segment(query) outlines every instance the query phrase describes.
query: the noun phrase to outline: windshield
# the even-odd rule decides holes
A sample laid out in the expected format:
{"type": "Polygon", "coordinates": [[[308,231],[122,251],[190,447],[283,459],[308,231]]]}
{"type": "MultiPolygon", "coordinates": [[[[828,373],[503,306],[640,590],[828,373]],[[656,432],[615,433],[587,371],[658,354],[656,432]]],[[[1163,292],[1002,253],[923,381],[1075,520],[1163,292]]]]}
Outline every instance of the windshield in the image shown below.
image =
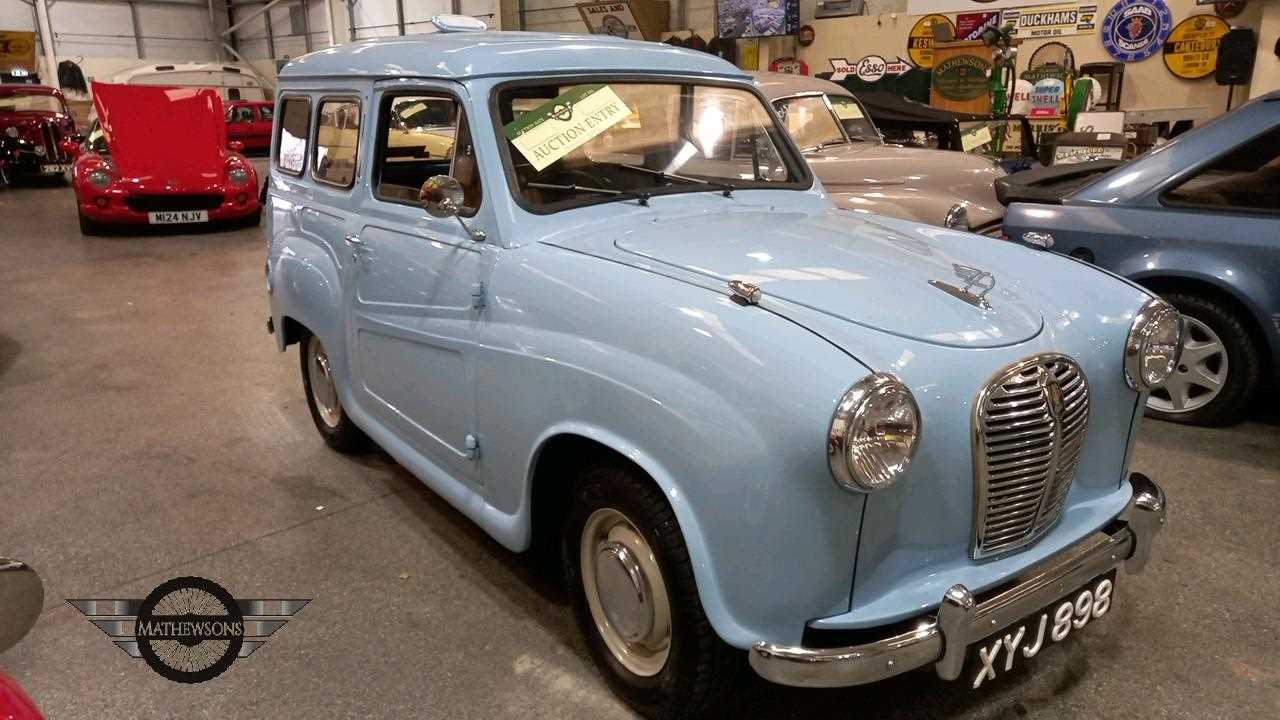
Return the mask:
{"type": "Polygon", "coordinates": [[[31,111],[61,113],[65,112],[61,102],[56,96],[51,95],[18,93],[10,95],[0,96],[0,112],[31,111]]]}
{"type": "Polygon", "coordinates": [[[722,191],[752,187],[809,187],[803,163],[791,153],[763,103],[753,92],[740,88],[676,82],[618,83],[522,85],[499,89],[497,104],[512,175],[522,201],[544,212],[597,202],[679,192],[722,191]]]}
{"type": "Polygon", "coordinates": [[[798,146],[806,150],[844,142],[844,137],[826,103],[824,96],[819,95],[785,98],[775,102],[775,108],[798,146]]]}
{"type": "Polygon", "coordinates": [[[880,136],[871,120],[867,117],[861,105],[853,97],[834,95],[828,96],[834,112],[850,139],[854,141],[873,142],[880,142],[880,136]]]}

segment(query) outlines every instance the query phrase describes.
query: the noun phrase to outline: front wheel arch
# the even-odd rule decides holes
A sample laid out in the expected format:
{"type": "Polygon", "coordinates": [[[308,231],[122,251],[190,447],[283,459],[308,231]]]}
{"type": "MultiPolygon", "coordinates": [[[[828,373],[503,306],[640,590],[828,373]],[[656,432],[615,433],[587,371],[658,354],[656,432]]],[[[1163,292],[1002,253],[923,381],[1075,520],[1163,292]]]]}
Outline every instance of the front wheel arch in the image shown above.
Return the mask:
{"type": "Polygon", "coordinates": [[[725,606],[699,523],[682,490],[661,464],[641,449],[599,428],[568,424],[549,429],[536,444],[528,466],[526,506],[529,510],[529,532],[527,545],[542,560],[550,560],[558,554],[561,528],[568,517],[568,501],[573,490],[577,470],[602,459],[615,459],[636,469],[655,484],[670,504],[692,561],[700,599],[705,613],[719,637],[726,643],[745,649],[757,640],[748,630],[736,622],[725,606]]]}

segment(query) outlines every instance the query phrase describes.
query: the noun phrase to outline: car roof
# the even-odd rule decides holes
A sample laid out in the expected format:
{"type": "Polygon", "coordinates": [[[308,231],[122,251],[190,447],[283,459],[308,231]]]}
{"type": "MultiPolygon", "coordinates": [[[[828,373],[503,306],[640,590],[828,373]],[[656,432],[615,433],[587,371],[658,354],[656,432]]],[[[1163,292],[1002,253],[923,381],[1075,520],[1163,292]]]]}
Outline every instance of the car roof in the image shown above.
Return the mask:
{"type": "Polygon", "coordinates": [[[490,76],[522,76],[579,72],[598,73],[657,73],[747,79],[747,73],[711,54],[663,44],[596,35],[498,31],[476,32],[443,32],[361,40],[303,55],[284,65],[278,76],[281,81],[310,78],[353,77],[424,77],[454,80],[490,76]]]}
{"type": "Polygon", "coordinates": [[[1074,193],[1075,199],[1112,204],[1138,201],[1179,173],[1224,155],[1242,143],[1280,126],[1280,90],[1259,96],[1175,138],[1168,143],[1120,165],[1074,193]]]}
{"type": "Polygon", "coordinates": [[[761,90],[768,98],[773,99],[809,92],[820,92],[833,95],[853,96],[848,90],[833,82],[809,76],[785,73],[756,71],[750,73],[757,83],[761,90]]]}

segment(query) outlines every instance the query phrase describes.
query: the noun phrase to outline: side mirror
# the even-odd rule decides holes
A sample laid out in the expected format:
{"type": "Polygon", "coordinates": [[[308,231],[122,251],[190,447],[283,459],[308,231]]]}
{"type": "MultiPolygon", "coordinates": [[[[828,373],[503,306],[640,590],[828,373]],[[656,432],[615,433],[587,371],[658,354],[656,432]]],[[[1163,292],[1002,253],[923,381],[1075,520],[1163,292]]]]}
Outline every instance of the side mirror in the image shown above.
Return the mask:
{"type": "Polygon", "coordinates": [[[458,215],[464,201],[464,192],[460,183],[449,175],[437,175],[430,178],[422,184],[419,194],[419,201],[427,212],[435,218],[444,218],[458,215]]]}
{"type": "Polygon", "coordinates": [[[233,140],[228,142],[228,147],[231,151],[239,153],[243,152],[245,146],[243,142],[237,140],[233,140]]]}
{"type": "Polygon", "coordinates": [[[483,242],[486,238],[484,231],[477,228],[468,227],[460,216],[465,200],[465,193],[460,183],[449,175],[436,175],[423,182],[419,192],[419,202],[429,215],[436,218],[455,217],[474,242],[483,242]]]}
{"type": "Polygon", "coordinates": [[[3,608],[3,616],[0,620],[0,653],[10,648],[23,638],[35,623],[41,613],[44,597],[43,584],[36,572],[24,563],[6,558],[0,556],[0,608],[3,608]]]}

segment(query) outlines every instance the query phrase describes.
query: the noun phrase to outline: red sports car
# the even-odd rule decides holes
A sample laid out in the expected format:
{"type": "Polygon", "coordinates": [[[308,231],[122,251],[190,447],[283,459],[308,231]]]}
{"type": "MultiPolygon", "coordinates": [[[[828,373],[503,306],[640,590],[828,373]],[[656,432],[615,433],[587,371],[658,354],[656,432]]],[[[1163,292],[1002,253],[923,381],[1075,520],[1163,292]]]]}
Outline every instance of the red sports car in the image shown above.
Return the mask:
{"type": "Polygon", "coordinates": [[[241,142],[244,151],[269,151],[272,134],[274,104],[269,101],[229,101],[227,105],[227,113],[226,117],[228,142],[241,142]]]}
{"type": "Polygon", "coordinates": [[[35,85],[0,85],[0,164],[0,184],[15,177],[28,176],[64,177],[71,167],[82,139],[77,135],[74,120],[67,108],[62,93],[53,88],[35,85]]]}
{"type": "Polygon", "coordinates": [[[261,216],[255,168],[234,146],[229,150],[222,102],[217,92],[211,89],[93,83],[95,115],[84,150],[74,165],[73,179],[82,233],[95,234],[109,227],[127,224],[185,225],[234,220],[256,225],[261,216]]]}

